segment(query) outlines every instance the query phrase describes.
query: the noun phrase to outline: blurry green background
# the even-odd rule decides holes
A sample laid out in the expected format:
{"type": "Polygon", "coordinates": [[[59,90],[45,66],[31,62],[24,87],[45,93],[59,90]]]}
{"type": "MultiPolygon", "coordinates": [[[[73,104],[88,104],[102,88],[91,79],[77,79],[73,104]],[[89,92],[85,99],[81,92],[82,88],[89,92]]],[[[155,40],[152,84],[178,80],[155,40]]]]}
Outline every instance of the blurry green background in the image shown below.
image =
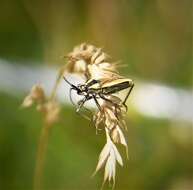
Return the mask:
{"type": "MultiPolygon", "coordinates": [[[[59,67],[66,62],[60,57],[71,51],[74,46],[83,42],[88,42],[100,47],[104,47],[105,51],[112,56],[113,60],[120,60],[128,66],[120,71],[126,76],[143,81],[157,82],[177,88],[191,90],[192,86],[192,0],[183,1],[177,0],[105,0],[81,0],[77,1],[31,0],[0,0],[0,59],[7,60],[12,64],[35,65],[47,64],[59,67]]],[[[146,117],[129,108],[127,140],[129,148],[130,159],[128,162],[124,157],[124,168],[117,167],[116,190],[192,190],[192,123],[146,117]]],[[[64,106],[62,110],[62,117],[60,122],[53,128],[50,136],[45,165],[43,184],[43,190],[92,190],[99,189],[103,179],[103,172],[99,172],[94,178],[90,178],[98,159],[99,154],[105,142],[104,134],[95,135],[95,130],[89,122],[75,114],[74,107],[64,106]]],[[[24,96],[14,96],[2,91],[0,86],[0,190],[31,190],[33,186],[33,178],[37,146],[42,124],[40,115],[32,108],[25,110],[18,109],[24,96]]],[[[121,151],[124,156],[124,149],[120,147],[121,151]]],[[[110,189],[107,184],[104,189],[110,189]]]]}

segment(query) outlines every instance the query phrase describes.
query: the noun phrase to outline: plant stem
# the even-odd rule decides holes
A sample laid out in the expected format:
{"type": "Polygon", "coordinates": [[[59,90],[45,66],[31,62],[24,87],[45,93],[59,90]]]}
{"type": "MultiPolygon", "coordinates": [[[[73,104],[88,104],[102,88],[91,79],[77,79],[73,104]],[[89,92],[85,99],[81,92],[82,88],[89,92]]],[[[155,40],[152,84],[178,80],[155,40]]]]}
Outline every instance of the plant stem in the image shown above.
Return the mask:
{"type": "MultiPolygon", "coordinates": [[[[42,189],[41,186],[42,179],[45,160],[47,147],[48,145],[48,141],[50,132],[50,128],[53,126],[48,124],[49,123],[44,122],[41,132],[38,145],[36,160],[34,178],[34,190],[40,190],[42,189]]],[[[57,78],[52,91],[51,94],[50,99],[49,97],[48,101],[52,101],[55,99],[57,90],[60,83],[66,67],[64,66],[59,70],[57,78]]]]}
{"type": "Polygon", "coordinates": [[[34,182],[34,190],[41,190],[41,183],[43,174],[43,170],[45,161],[45,157],[47,148],[48,142],[50,131],[51,126],[45,123],[42,128],[38,145],[36,161],[35,167],[34,182]]]}
{"type": "Polygon", "coordinates": [[[55,99],[57,90],[59,85],[61,81],[66,68],[66,66],[64,66],[59,70],[57,78],[52,91],[51,93],[50,100],[51,100],[55,99]]]}

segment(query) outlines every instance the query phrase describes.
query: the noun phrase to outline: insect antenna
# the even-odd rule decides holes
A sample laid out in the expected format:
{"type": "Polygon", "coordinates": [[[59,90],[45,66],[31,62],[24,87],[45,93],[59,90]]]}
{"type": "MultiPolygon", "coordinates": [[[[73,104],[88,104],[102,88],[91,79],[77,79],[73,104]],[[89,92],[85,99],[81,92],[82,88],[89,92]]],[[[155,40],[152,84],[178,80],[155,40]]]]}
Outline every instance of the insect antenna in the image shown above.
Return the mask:
{"type": "Polygon", "coordinates": [[[74,85],[68,81],[65,77],[62,78],[74,89],[78,91],[79,91],[79,88],[74,85]]]}
{"type": "Polygon", "coordinates": [[[73,100],[72,97],[72,90],[75,90],[72,88],[70,88],[69,95],[71,103],[75,106],[76,106],[76,105],[73,100]]]}

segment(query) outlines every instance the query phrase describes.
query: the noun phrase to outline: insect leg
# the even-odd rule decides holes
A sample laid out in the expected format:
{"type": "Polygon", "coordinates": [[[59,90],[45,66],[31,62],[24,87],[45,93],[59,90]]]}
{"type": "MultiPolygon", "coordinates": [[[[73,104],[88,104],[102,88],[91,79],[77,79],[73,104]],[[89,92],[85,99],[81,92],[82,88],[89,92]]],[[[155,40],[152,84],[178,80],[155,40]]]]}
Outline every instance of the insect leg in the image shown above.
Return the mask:
{"type": "Polygon", "coordinates": [[[119,105],[115,103],[111,100],[105,97],[104,95],[100,94],[99,93],[100,98],[102,98],[104,100],[109,102],[116,107],[117,106],[119,105]]]}
{"type": "Polygon", "coordinates": [[[117,113],[117,109],[120,109],[118,104],[115,103],[111,100],[105,97],[105,96],[101,94],[99,95],[100,97],[101,98],[106,101],[110,102],[115,108],[115,114],[118,115],[117,113]]]}
{"type": "Polygon", "coordinates": [[[90,121],[91,121],[91,117],[90,119],[87,115],[80,113],[82,112],[77,111],[79,112],[75,112],[84,118],[90,121]]]}
{"type": "Polygon", "coordinates": [[[86,101],[87,101],[93,97],[85,96],[83,99],[78,102],[78,109],[77,107],[76,112],[80,112],[79,111],[86,101]]]}
{"type": "MultiPolygon", "coordinates": [[[[79,109],[78,112],[80,109],[87,100],[91,99],[90,98],[85,100],[85,98],[83,99],[78,102],[78,106],[80,106],[76,109],[79,109]],[[82,105],[82,106],[80,105],[81,103],[82,105]]],[[[69,94],[70,100],[73,105],[76,106],[76,105],[73,100],[72,97],[72,92],[71,94],[72,90],[73,90],[75,89],[71,88],[69,94]]]]}
{"type": "Polygon", "coordinates": [[[133,80],[132,82],[131,80],[130,88],[127,95],[126,96],[123,102],[124,107],[125,106],[127,112],[128,109],[126,103],[127,100],[134,86],[133,80]]]}
{"type": "Polygon", "coordinates": [[[92,120],[87,116],[85,115],[80,112],[80,109],[83,107],[88,111],[91,112],[90,110],[85,107],[84,107],[84,103],[93,97],[89,97],[87,96],[85,97],[81,100],[78,102],[78,108],[76,109],[76,113],[77,113],[83,117],[88,120],[92,120]]]}
{"type": "Polygon", "coordinates": [[[93,98],[99,110],[101,111],[101,107],[96,97],[93,95],[93,98]]]}

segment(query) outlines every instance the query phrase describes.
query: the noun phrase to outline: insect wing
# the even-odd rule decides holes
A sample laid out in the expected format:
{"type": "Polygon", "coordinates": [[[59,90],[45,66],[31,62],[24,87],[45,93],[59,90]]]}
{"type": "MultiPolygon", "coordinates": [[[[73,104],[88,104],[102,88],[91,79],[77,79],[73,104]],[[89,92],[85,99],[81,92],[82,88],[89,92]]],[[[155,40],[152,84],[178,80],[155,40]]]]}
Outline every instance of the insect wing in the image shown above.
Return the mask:
{"type": "Polygon", "coordinates": [[[131,80],[129,79],[118,79],[105,83],[102,85],[103,93],[107,95],[110,94],[119,93],[121,91],[126,89],[130,87],[131,80]]]}
{"type": "Polygon", "coordinates": [[[97,89],[101,88],[101,81],[99,80],[92,80],[94,79],[91,80],[86,83],[87,87],[91,88],[92,89],[97,89]]]}
{"type": "Polygon", "coordinates": [[[117,79],[105,82],[102,84],[102,88],[107,87],[111,87],[111,86],[120,84],[125,82],[130,83],[133,81],[130,79],[124,78],[120,78],[122,79],[117,79]]]}
{"type": "Polygon", "coordinates": [[[115,96],[122,100],[123,103],[125,101],[125,97],[126,97],[129,91],[129,90],[133,84],[133,81],[130,79],[124,78],[120,78],[122,79],[117,79],[103,83],[102,88],[102,89],[104,96],[114,95],[115,96]]]}

